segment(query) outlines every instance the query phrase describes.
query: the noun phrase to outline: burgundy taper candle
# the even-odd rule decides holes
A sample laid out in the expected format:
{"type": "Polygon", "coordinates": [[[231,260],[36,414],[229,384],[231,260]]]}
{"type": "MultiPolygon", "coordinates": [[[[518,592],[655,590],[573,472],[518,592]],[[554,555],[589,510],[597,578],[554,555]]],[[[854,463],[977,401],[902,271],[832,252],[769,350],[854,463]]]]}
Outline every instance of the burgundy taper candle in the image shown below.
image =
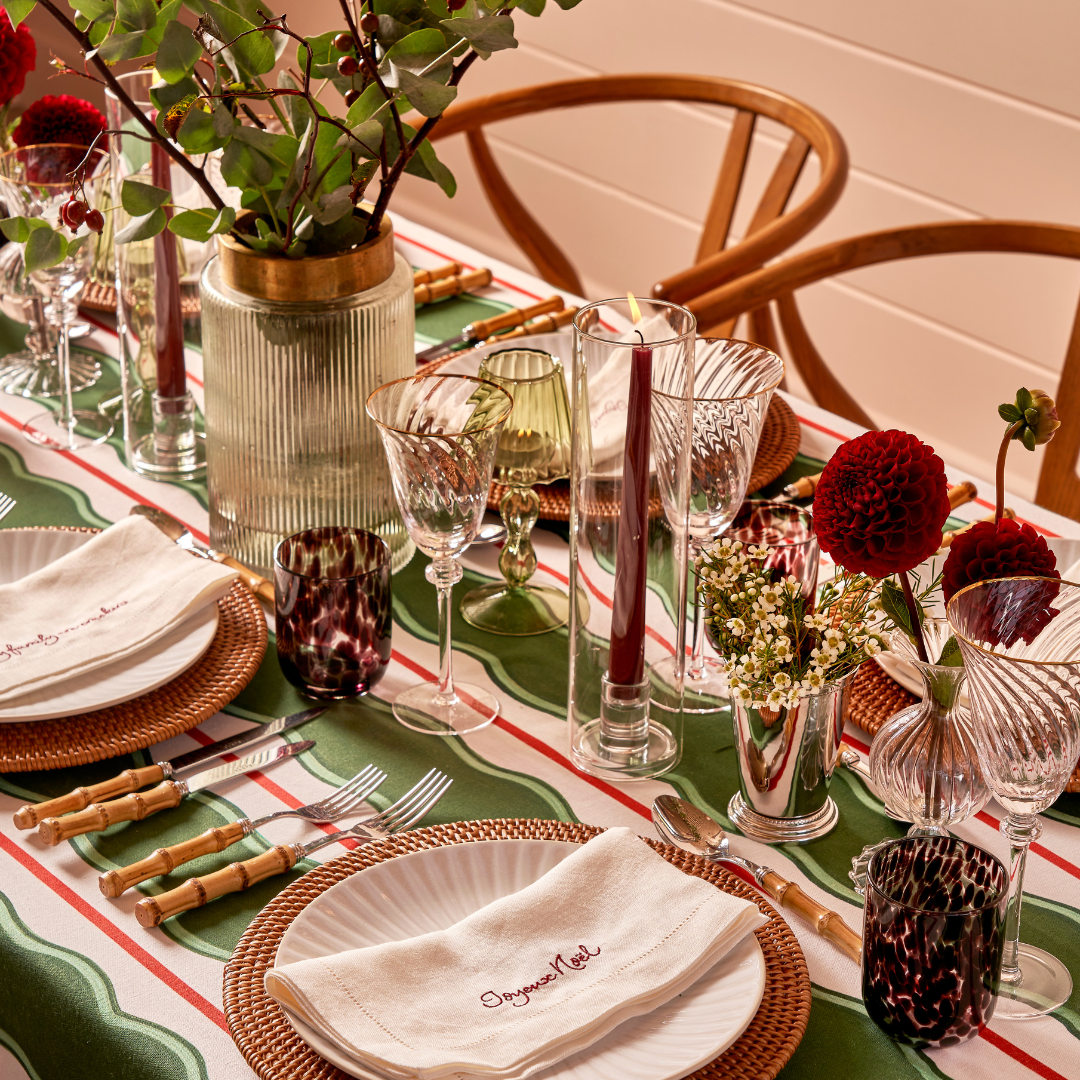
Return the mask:
{"type": "Polygon", "coordinates": [[[619,685],[641,684],[644,676],[645,605],[648,537],[648,503],[650,466],[652,348],[643,345],[632,348],[630,382],[615,574],[608,674],[609,681],[619,685]]]}
{"type": "MultiPolygon", "coordinates": [[[[165,398],[180,397],[187,392],[180,282],[177,254],[177,237],[166,228],[154,238],[155,302],[155,339],[157,393],[165,398]]],[[[151,181],[154,186],[171,191],[170,170],[170,158],[165,149],[155,143],[151,147],[151,181]]],[[[172,217],[172,207],[165,207],[166,218],[172,217]]]]}

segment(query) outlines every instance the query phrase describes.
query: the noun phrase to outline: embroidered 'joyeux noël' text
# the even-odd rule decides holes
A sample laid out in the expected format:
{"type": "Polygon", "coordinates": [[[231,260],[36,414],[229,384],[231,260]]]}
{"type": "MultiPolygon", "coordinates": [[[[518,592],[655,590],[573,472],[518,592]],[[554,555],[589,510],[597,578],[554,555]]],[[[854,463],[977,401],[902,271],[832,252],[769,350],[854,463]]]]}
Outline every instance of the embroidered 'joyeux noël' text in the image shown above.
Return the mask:
{"type": "Polygon", "coordinates": [[[103,606],[99,608],[99,613],[90,616],[78,624],[65,628],[54,633],[40,633],[34,638],[21,644],[6,644],[0,647],[0,663],[20,658],[24,652],[35,647],[56,645],[63,636],[75,632],[84,627],[100,620],[128,604],[128,601],[124,600],[110,607],[103,606]]]}
{"type": "Polygon", "coordinates": [[[565,958],[560,952],[548,965],[550,970],[531,983],[517,990],[499,993],[493,990],[486,991],[479,997],[485,1008],[496,1008],[508,1002],[514,1007],[523,1007],[528,1003],[532,994],[556,981],[561,976],[582,971],[591,959],[600,954],[599,946],[594,951],[583,945],[578,945],[578,951],[565,958]]]}

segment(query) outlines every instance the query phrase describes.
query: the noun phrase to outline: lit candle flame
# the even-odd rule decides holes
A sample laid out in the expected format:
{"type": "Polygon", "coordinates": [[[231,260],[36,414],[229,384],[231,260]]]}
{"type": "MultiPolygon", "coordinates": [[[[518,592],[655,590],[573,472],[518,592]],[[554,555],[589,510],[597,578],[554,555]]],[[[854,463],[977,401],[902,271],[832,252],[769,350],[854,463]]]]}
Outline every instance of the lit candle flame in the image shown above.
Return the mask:
{"type": "Polygon", "coordinates": [[[642,316],[639,306],[635,297],[632,293],[628,292],[627,297],[633,323],[637,323],[641,321],[642,316]]]}

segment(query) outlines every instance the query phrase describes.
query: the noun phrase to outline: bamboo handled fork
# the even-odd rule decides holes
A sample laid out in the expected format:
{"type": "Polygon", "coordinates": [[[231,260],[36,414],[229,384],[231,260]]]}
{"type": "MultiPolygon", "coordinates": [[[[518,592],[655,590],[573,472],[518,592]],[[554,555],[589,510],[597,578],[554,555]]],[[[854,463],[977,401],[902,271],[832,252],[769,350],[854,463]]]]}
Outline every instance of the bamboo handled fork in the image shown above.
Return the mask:
{"type": "Polygon", "coordinates": [[[452,784],[453,780],[434,768],[414,787],[383,812],[352,827],[303,844],[279,845],[254,858],[234,863],[205,877],[190,879],[182,885],[168,892],[140,900],[135,907],[136,918],[143,927],[150,928],[183,911],[202,906],[214,899],[232,892],[242,891],[263,880],[291,869],[298,861],[325,846],[351,839],[366,842],[383,839],[409,828],[424,817],[452,784]]]}
{"type": "Polygon", "coordinates": [[[193,838],[171,846],[157,849],[144,859],[116,870],[109,870],[99,876],[99,888],[105,897],[116,898],[132,886],[156,876],[171,872],[176,867],[204,854],[220,852],[269,822],[285,817],[299,817],[314,823],[334,821],[352,812],[385,781],[386,773],[373,765],[369,765],[323,800],[292,810],[284,810],[256,819],[244,818],[207,831],[193,838]]]}

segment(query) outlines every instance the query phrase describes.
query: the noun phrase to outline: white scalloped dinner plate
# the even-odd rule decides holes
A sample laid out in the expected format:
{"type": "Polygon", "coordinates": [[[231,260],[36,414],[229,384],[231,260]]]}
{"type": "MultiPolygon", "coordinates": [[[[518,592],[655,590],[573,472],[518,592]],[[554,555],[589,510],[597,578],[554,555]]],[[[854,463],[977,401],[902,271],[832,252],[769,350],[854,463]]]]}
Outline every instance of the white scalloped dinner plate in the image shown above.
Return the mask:
{"type": "MultiPolygon", "coordinates": [[[[482,841],[422,850],[374,865],[343,880],[320,895],[299,914],[281,939],[274,966],[443,930],[490,903],[530,885],[581,846],[573,843],[523,839],[482,841]]],[[[758,1010],[765,986],[765,960],[755,935],[749,934],[737,947],[685,992],[649,1014],[627,1020],[590,1047],[537,1074],[531,1080],[678,1080],[714,1059],[737,1040],[758,1010]]],[[[295,1030],[314,1050],[348,1074],[366,1080],[374,1076],[305,1023],[286,1013],[295,1030]]]]}
{"type": "MultiPolygon", "coordinates": [[[[0,723],[53,719],[90,712],[139,697],[172,680],[199,660],[208,649],[217,631],[219,615],[217,603],[211,604],[150,646],[125,659],[24,696],[15,704],[0,707],[0,723]]],[[[75,550],[93,538],[93,534],[72,531],[26,528],[0,529],[0,585],[12,583],[75,550]]]]}

